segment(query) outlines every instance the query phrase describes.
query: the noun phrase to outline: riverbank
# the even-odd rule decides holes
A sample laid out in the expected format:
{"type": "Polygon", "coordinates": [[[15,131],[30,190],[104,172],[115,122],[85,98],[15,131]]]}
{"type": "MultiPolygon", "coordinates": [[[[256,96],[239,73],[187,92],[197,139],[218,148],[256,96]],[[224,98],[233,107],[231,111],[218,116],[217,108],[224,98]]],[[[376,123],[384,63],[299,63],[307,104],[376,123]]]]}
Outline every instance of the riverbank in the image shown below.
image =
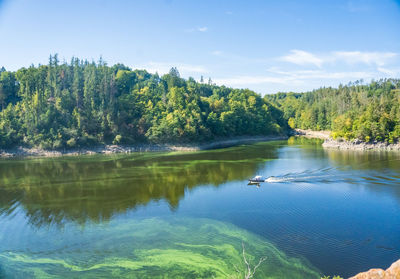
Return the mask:
{"type": "Polygon", "coordinates": [[[295,136],[303,136],[309,138],[315,138],[322,139],[326,140],[330,138],[331,131],[317,131],[309,130],[295,129],[294,132],[295,136]]]}
{"type": "Polygon", "coordinates": [[[312,138],[323,139],[324,143],[322,144],[323,148],[329,149],[348,150],[354,150],[365,151],[369,150],[392,151],[400,151],[400,143],[391,144],[384,142],[378,142],[368,143],[357,139],[350,141],[345,140],[341,138],[339,139],[332,139],[330,135],[331,135],[331,131],[319,131],[307,130],[295,129],[295,136],[303,136],[308,138],[312,138]]]}
{"type": "Polygon", "coordinates": [[[322,145],[325,148],[329,149],[348,150],[354,150],[365,151],[369,150],[388,151],[400,151],[400,143],[395,144],[391,144],[383,142],[367,143],[360,140],[357,140],[347,141],[343,139],[336,139],[338,140],[330,139],[326,139],[322,145]]]}
{"type": "Polygon", "coordinates": [[[177,145],[169,144],[148,144],[126,145],[100,145],[92,147],[66,150],[46,150],[38,148],[32,148],[20,147],[4,150],[0,149],[0,158],[25,157],[48,157],[71,156],[83,155],[104,154],[124,153],[143,152],[179,151],[187,152],[221,148],[244,144],[266,141],[281,140],[287,139],[287,136],[255,136],[253,137],[238,137],[227,139],[220,139],[206,143],[188,144],[177,145]]]}

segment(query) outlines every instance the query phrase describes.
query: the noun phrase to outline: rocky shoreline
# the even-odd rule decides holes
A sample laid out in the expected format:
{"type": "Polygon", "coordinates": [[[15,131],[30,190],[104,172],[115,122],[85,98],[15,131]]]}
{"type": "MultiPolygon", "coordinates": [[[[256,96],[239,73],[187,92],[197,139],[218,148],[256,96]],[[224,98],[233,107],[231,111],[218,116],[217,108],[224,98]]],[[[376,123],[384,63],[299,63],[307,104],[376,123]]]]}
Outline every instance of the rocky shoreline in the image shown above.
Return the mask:
{"type": "Polygon", "coordinates": [[[326,139],[322,145],[325,148],[329,149],[348,150],[354,150],[365,151],[369,150],[388,151],[399,151],[400,149],[400,143],[395,144],[391,144],[383,142],[381,142],[367,143],[360,140],[347,141],[342,139],[335,140],[333,139],[326,139]]]}
{"type": "MultiPolygon", "coordinates": [[[[138,152],[180,151],[185,152],[221,148],[242,144],[259,142],[263,141],[284,140],[289,137],[284,136],[257,136],[253,137],[238,137],[227,139],[221,139],[206,143],[188,144],[175,145],[171,144],[147,144],[125,145],[101,145],[90,147],[77,149],[55,150],[46,150],[38,148],[18,147],[10,149],[0,149],[0,158],[25,157],[48,157],[71,156],[83,155],[102,154],[129,153],[138,152]]],[[[331,139],[329,131],[318,131],[295,129],[294,136],[303,136],[309,138],[324,139],[323,148],[329,149],[366,151],[369,150],[392,151],[400,151],[400,143],[394,144],[390,144],[383,142],[367,143],[360,140],[347,141],[343,139],[331,139]]]]}
{"type": "Polygon", "coordinates": [[[389,267],[389,268],[385,270],[378,268],[371,269],[365,272],[362,272],[348,279],[400,279],[400,260],[399,260],[395,262],[389,267]]]}
{"type": "Polygon", "coordinates": [[[342,139],[331,139],[329,131],[319,131],[307,130],[295,129],[295,136],[303,136],[309,138],[314,138],[323,139],[324,143],[322,144],[323,148],[329,149],[348,150],[352,150],[365,151],[369,150],[386,151],[400,151],[400,143],[391,144],[384,142],[376,142],[368,143],[357,139],[349,141],[342,139]]]}
{"type": "Polygon", "coordinates": [[[229,139],[221,139],[206,143],[174,145],[170,144],[148,144],[126,145],[101,145],[93,147],[65,150],[46,150],[38,148],[34,148],[18,147],[11,149],[4,150],[0,149],[0,158],[27,157],[48,157],[71,156],[83,155],[104,154],[126,153],[141,152],[181,151],[186,152],[220,148],[238,145],[241,144],[252,143],[264,141],[283,140],[288,138],[284,136],[255,136],[253,137],[237,137],[229,139]]]}

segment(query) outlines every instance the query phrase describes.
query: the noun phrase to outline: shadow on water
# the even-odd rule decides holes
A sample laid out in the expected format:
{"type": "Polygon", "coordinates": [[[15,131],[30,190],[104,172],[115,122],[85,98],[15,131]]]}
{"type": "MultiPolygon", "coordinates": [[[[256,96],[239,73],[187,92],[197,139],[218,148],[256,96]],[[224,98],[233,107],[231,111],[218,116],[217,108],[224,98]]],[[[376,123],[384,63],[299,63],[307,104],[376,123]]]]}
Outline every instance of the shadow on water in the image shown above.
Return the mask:
{"type": "Polygon", "coordinates": [[[89,220],[96,222],[108,220],[114,215],[152,202],[167,201],[172,211],[177,208],[186,191],[202,185],[212,185],[216,187],[226,182],[246,179],[250,176],[267,160],[277,158],[276,148],[268,144],[261,149],[254,146],[241,146],[217,150],[189,153],[141,153],[129,155],[107,156],[87,156],[68,158],[17,160],[0,160],[0,215],[12,215],[17,208],[24,211],[31,224],[38,226],[53,224],[61,225],[66,221],[73,221],[82,224],[89,220]]]}

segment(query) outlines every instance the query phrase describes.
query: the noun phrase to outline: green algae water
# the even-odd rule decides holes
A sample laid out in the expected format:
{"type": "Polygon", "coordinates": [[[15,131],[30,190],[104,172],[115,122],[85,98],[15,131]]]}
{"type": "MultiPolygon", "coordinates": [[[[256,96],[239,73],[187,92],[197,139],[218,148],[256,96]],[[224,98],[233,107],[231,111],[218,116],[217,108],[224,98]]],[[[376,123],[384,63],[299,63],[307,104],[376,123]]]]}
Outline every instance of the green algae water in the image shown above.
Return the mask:
{"type": "Polygon", "coordinates": [[[317,273],[295,258],[289,258],[272,245],[261,238],[244,230],[229,224],[209,219],[195,218],[173,218],[168,220],[157,218],[147,218],[138,220],[126,220],[122,222],[113,222],[94,227],[86,228],[84,232],[78,228],[70,228],[61,235],[52,235],[48,232],[43,235],[24,235],[32,242],[41,243],[35,250],[21,252],[13,251],[2,253],[0,257],[3,267],[3,275],[7,277],[24,278],[22,277],[61,278],[71,277],[82,278],[116,277],[135,278],[166,278],[241,278],[234,268],[245,270],[244,262],[242,256],[242,242],[245,249],[248,260],[255,262],[262,257],[267,257],[269,263],[259,267],[258,276],[262,278],[310,278],[317,277],[317,273]]]}
{"type": "Polygon", "coordinates": [[[318,278],[322,275],[340,274],[345,277],[373,267],[386,267],[400,256],[400,152],[348,152],[323,150],[318,140],[291,139],[287,141],[268,142],[207,151],[185,153],[167,152],[138,153],[126,155],[88,156],[41,159],[0,159],[0,278],[243,278],[246,267],[242,252],[253,268],[261,258],[265,258],[256,271],[254,278],[318,278]],[[247,185],[247,179],[256,175],[274,176],[270,183],[262,183],[260,187],[247,185]]]}

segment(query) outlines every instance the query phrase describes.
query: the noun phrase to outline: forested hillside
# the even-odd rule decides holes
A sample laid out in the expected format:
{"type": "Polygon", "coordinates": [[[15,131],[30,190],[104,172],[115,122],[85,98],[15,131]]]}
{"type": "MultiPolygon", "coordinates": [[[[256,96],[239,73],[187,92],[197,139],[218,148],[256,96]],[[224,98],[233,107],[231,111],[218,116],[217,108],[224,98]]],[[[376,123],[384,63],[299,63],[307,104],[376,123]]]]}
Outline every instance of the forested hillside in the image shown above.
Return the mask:
{"type": "Polygon", "coordinates": [[[56,55],[50,57],[49,64],[36,67],[22,68],[15,72],[9,72],[3,68],[0,73],[0,148],[7,148],[18,145],[37,146],[48,149],[71,148],[106,143],[115,143],[130,144],[140,142],[168,143],[185,142],[197,142],[232,136],[283,134],[288,130],[287,122],[282,118],[282,113],[259,95],[249,90],[234,89],[213,85],[211,81],[206,84],[197,82],[191,78],[187,80],[181,78],[178,71],[175,67],[167,74],[161,77],[142,70],[133,70],[121,64],[109,66],[101,60],[97,63],[74,59],[69,63],[60,63],[56,55]]]}
{"type": "Polygon", "coordinates": [[[323,88],[302,94],[296,93],[281,93],[265,96],[266,100],[271,102],[278,106],[284,113],[284,117],[292,128],[319,130],[329,130],[333,131],[333,138],[342,137],[346,139],[352,139],[357,138],[367,142],[374,141],[385,141],[391,143],[397,142],[400,137],[400,80],[396,79],[384,79],[386,80],[374,81],[367,85],[363,85],[358,81],[345,86],[339,86],[339,88],[323,88]]]}

